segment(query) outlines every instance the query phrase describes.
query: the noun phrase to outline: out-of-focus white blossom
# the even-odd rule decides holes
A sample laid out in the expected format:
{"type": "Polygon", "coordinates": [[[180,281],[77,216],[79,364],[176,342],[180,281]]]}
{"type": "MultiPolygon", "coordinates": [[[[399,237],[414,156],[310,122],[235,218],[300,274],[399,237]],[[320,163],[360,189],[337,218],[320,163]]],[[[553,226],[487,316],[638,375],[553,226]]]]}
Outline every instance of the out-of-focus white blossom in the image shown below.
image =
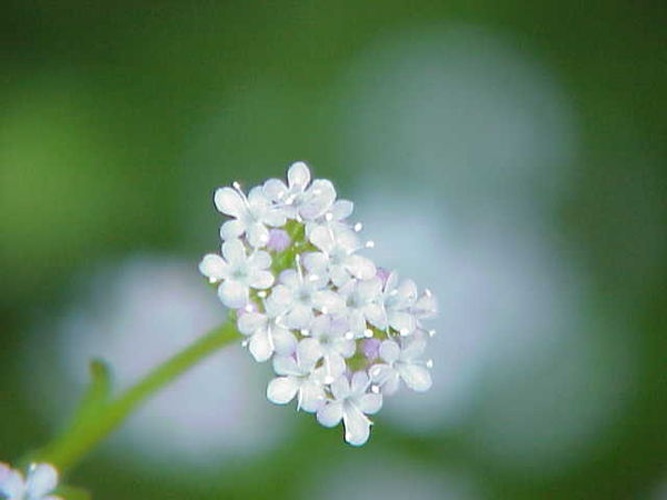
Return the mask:
{"type": "Polygon", "coordinates": [[[61,496],[51,495],[57,486],[59,477],[58,472],[51,464],[45,463],[37,463],[31,464],[26,477],[18,470],[13,469],[6,464],[0,462],[0,498],[11,500],[62,500],[61,496]]]}
{"type": "Polygon", "coordinates": [[[397,273],[377,268],[373,261],[359,253],[364,247],[358,236],[361,224],[350,225],[347,221],[353,210],[352,202],[336,199],[336,191],[329,180],[312,179],[306,163],[296,162],[288,169],[287,182],[273,178],[250,190],[247,198],[236,182],[233,188],[220,188],[215,193],[215,205],[222,213],[234,218],[221,226],[222,254],[205,255],[199,267],[203,275],[218,286],[218,294],[224,305],[236,310],[237,326],[256,361],[272,360],[277,376],[269,384],[266,398],[277,404],[286,404],[296,399],[298,409],[317,414],[318,422],[331,428],[342,421],[345,428],[345,440],[352,445],[362,445],[368,440],[372,423],[368,417],[381,409],[383,395],[394,394],[402,379],[408,388],[422,393],[431,386],[430,363],[422,358],[429,337],[422,323],[437,312],[435,299],[428,290],[421,294],[412,280],[399,281],[397,273]]]}

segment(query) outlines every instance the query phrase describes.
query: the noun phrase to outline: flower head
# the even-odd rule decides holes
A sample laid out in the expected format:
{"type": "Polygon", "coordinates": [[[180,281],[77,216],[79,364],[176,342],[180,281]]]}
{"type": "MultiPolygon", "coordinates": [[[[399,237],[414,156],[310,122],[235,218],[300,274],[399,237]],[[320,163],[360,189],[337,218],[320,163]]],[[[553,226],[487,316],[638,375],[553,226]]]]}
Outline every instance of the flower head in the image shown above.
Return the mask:
{"type": "Polygon", "coordinates": [[[315,413],[321,425],[332,427],[343,421],[345,441],[353,445],[362,445],[368,440],[372,423],[368,416],[380,411],[383,397],[397,392],[401,379],[408,388],[422,393],[431,386],[430,361],[421,360],[429,337],[422,324],[436,313],[435,297],[428,291],[420,293],[412,280],[400,281],[396,272],[385,271],[360,252],[371,245],[363,245],[358,235],[362,225],[346,222],[353,209],[352,201],[336,200],[336,192],[331,181],[312,178],[306,163],[296,162],[288,169],[286,182],[272,178],[245,195],[238,185],[217,189],[214,202],[219,211],[230,217],[221,227],[222,252],[204,256],[199,266],[201,273],[218,286],[218,294],[223,304],[237,311],[237,325],[253,357],[259,362],[271,359],[276,376],[268,385],[266,398],[279,405],[297,399],[297,409],[315,413]]]}
{"type": "Polygon", "coordinates": [[[58,472],[52,465],[45,463],[36,463],[31,465],[25,478],[21,472],[11,468],[6,464],[0,462],[0,498],[5,498],[9,500],[62,500],[62,498],[51,494],[56,487],[58,482],[58,472]]]}

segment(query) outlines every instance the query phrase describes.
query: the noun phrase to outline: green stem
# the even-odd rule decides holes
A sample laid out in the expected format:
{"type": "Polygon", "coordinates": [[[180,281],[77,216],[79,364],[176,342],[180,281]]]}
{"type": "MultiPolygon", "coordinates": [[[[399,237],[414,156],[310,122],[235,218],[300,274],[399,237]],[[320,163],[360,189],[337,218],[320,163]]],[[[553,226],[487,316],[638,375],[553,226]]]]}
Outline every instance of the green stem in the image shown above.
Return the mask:
{"type": "Polygon", "coordinates": [[[83,418],[78,419],[66,432],[52,443],[35,454],[31,459],[52,463],[62,471],[70,468],[125,421],[137,408],[161,389],[196,365],[202,360],[237,339],[239,335],[233,320],[228,321],[199,339],[154,369],[144,378],[113,400],[102,404],[94,412],[88,411],[83,418]]]}

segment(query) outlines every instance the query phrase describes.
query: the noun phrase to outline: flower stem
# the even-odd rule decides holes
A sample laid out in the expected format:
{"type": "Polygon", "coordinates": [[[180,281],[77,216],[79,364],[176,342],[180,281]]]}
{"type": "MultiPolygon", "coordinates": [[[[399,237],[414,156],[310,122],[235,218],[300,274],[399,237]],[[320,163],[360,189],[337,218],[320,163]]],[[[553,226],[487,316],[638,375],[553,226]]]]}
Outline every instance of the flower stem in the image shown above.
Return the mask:
{"type": "Polygon", "coordinates": [[[89,404],[84,404],[74,422],[67,431],[53,442],[35,453],[30,459],[52,463],[61,470],[69,469],[79,461],[101,441],[121,425],[135,410],[156,393],[207,357],[239,338],[239,334],[233,321],[229,320],[224,324],[198,339],[183,350],[153,369],[148,375],[114,399],[100,403],[91,409],[89,404]]]}

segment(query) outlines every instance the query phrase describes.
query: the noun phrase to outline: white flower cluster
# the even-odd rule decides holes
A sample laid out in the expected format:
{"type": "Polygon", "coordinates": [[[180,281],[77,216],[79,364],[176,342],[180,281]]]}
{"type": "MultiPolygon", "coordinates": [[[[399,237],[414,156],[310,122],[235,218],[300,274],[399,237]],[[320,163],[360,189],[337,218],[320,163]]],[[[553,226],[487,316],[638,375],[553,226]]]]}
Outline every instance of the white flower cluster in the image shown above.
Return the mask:
{"type": "Polygon", "coordinates": [[[276,404],[286,404],[296,398],[298,409],[314,413],[322,425],[332,427],[343,421],[346,441],[353,445],[363,445],[368,439],[372,423],[368,416],[380,410],[383,396],[395,393],[401,380],[412,390],[423,392],[431,387],[430,362],[422,358],[431,331],[425,330],[422,321],[436,314],[436,304],[433,295],[427,290],[420,294],[412,280],[400,280],[396,272],[387,272],[359,253],[365,246],[357,236],[362,224],[351,225],[346,222],[354,207],[349,200],[337,200],[333,184],[327,180],[312,180],[306,163],[296,162],[288,169],[286,185],[282,180],[271,179],[245,194],[237,183],[217,190],[214,199],[217,210],[231,218],[221,226],[222,254],[207,254],[198,266],[203,275],[218,286],[218,295],[224,305],[236,310],[237,326],[256,361],[261,362],[272,359],[277,376],[269,384],[266,397],[276,404]]]}
{"type": "Polygon", "coordinates": [[[12,468],[6,464],[0,462],[0,498],[11,500],[63,500],[60,496],[51,495],[50,493],[56,488],[58,481],[58,472],[52,465],[45,463],[32,464],[29,468],[26,479],[21,472],[12,468]]]}

